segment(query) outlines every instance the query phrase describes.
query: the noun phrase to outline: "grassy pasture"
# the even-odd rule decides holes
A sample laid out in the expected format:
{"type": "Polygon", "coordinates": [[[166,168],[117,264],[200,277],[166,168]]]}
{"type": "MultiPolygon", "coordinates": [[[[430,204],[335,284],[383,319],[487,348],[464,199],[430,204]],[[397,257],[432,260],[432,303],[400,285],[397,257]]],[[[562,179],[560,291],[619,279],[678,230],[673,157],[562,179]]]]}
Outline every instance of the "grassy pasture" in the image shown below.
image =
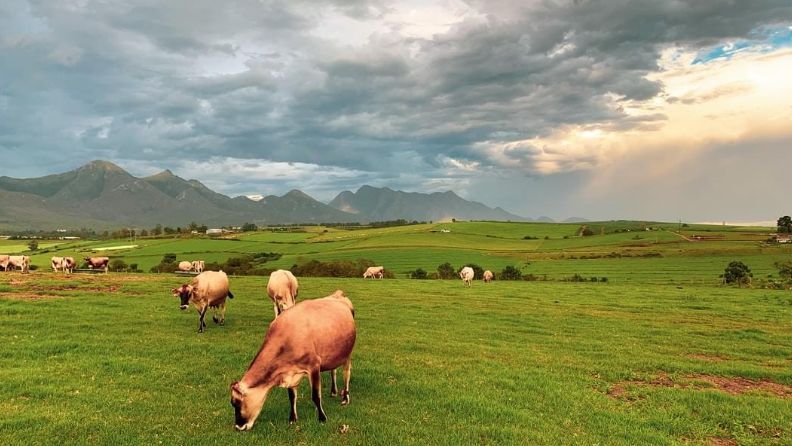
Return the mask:
{"type": "Polygon", "coordinates": [[[743,445],[790,445],[792,440],[792,297],[789,292],[714,287],[534,282],[497,282],[466,289],[457,281],[301,279],[301,298],[319,297],[343,288],[356,305],[359,335],[354,357],[351,406],[344,407],[325,394],[326,424],[317,423],[306,383],[300,388],[299,424],[289,427],[286,391],[275,389],[251,433],[234,432],[228,385],[240,377],[259,347],[273,310],[265,295],[264,277],[231,278],[236,298],[230,301],[226,326],[209,325],[205,334],[198,335],[195,310],[179,311],[169,292],[182,278],[152,274],[64,275],[0,273],[0,371],[0,444],[204,444],[457,445],[461,444],[608,445],[712,445],[717,439],[743,445]],[[705,380],[707,376],[771,381],[789,388],[786,398],[760,389],[732,395],[705,380]]]}
{"type": "MultiPolygon", "coordinates": [[[[743,260],[753,269],[757,279],[775,273],[774,262],[792,258],[792,245],[769,246],[763,242],[769,237],[770,228],[746,228],[705,225],[690,225],[677,233],[677,225],[667,223],[615,221],[586,223],[596,234],[588,237],[576,236],[581,224],[482,222],[456,222],[354,230],[316,227],[292,228],[293,232],[264,231],[240,234],[227,239],[212,239],[200,237],[104,241],[42,242],[40,251],[30,253],[34,265],[47,269],[52,255],[71,255],[79,258],[93,254],[119,258],[146,271],[159,262],[165,253],[176,253],[181,261],[198,259],[221,262],[231,257],[260,252],[282,253],[282,258],[267,265],[276,268],[288,268],[297,263],[314,259],[322,261],[368,259],[385,266],[401,278],[416,267],[432,272],[440,263],[449,262],[458,267],[470,261],[497,272],[508,265],[522,266],[523,272],[557,280],[574,275],[607,277],[611,280],[638,283],[713,284],[730,260],[743,260]],[[99,251],[95,249],[137,245],[130,249],[99,251]],[[691,241],[696,234],[714,238],[700,241],[691,241]],[[643,231],[644,226],[658,230],[643,231]],[[537,239],[525,240],[526,234],[537,239]]],[[[0,252],[21,253],[27,246],[19,241],[0,240],[0,252]]]]}

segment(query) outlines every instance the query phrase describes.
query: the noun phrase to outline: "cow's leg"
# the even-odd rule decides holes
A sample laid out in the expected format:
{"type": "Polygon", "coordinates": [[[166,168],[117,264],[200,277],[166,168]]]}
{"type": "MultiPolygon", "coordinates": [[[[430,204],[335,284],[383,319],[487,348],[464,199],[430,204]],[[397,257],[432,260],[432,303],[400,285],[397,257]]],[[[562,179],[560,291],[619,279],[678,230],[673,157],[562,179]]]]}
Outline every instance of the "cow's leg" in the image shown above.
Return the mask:
{"type": "Polygon", "coordinates": [[[349,404],[350,400],[349,388],[351,375],[351,357],[347,359],[344,365],[343,375],[344,381],[344,388],[341,393],[341,404],[345,405],[349,404]]]}
{"type": "Polygon", "coordinates": [[[338,392],[336,380],[337,375],[336,370],[337,369],[332,369],[330,372],[331,383],[330,394],[332,396],[336,396],[338,392]]]}
{"type": "Polygon", "coordinates": [[[204,321],[204,319],[207,309],[207,307],[203,307],[203,308],[199,310],[199,333],[203,332],[206,325],[204,321]]]}
{"type": "Polygon", "coordinates": [[[220,325],[224,325],[225,312],[226,308],[226,302],[224,301],[221,305],[215,308],[215,313],[213,317],[213,319],[215,323],[219,323],[220,325]],[[217,315],[219,312],[219,320],[217,316],[217,315]]]}
{"type": "Polygon", "coordinates": [[[310,382],[312,389],[312,400],[316,407],[317,411],[318,418],[320,422],[325,422],[327,419],[326,415],[322,407],[321,392],[321,377],[320,368],[317,366],[311,371],[310,376],[310,382]]]}
{"type": "Polygon", "coordinates": [[[289,425],[297,421],[297,387],[287,388],[290,404],[289,425]]]}

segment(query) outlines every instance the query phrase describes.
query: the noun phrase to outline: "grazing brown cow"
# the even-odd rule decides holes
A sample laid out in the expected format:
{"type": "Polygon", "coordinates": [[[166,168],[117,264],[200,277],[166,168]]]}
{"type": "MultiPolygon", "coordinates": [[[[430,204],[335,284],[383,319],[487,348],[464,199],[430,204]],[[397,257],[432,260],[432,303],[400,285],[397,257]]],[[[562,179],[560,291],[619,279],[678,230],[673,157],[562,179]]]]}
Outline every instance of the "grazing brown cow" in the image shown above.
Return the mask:
{"type": "Polygon", "coordinates": [[[65,272],[72,273],[76,265],[76,260],[72,257],[63,257],[63,271],[65,272]]]}
{"type": "Polygon", "coordinates": [[[275,317],[279,315],[284,311],[294,306],[298,295],[299,285],[295,276],[289,270],[276,270],[271,273],[267,286],[267,293],[273,302],[274,307],[275,317]]]}
{"type": "Polygon", "coordinates": [[[104,269],[105,273],[107,273],[109,268],[109,257],[85,257],[84,259],[89,269],[104,269]]]}
{"type": "Polygon", "coordinates": [[[382,279],[384,275],[384,266],[374,266],[372,267],[368,267],[364,273],[362,278],[375,278],[382,279]]]}
{"type": "Polygon", "coordinates": [[[483,272],[483,281],[486,283],[490,283],[493,279],[493,274],[491,271],[487,270],[483,272]]]}
{"type": "Polygon", "coordinates": [[[192,268],[192,263],[187,261],[180,261],[177,267],[179,271],[185,271],[183,272],[191,271],[193,267],[192,268]]]}
{"type": "Polygon", "coordinates": [[[225,317],[226,303],[226,298],[235,298],[229,289],[229,283],[227,275],[222,271],[217,272],[213,271],[207,271],[195,276],[189,285],[185,284],[172,290],[173,296],[180,298],[180,309],[184,310],[188,308],[190,302],[192,302],[199,314],[199,333],[202,333],[206,325],[204,321],[205,314],[209,308],[214,308],[213,321],[223,326],[225,317]]]}
{"type": "Polygon", "coordinates": [[[472,282],[475,274],[473,269],[470,267],[465,266],[467,267],[462,268],[462,269],[459,274],[460,278],[463,280],[463,284],[466,286],[472,286],[472,282]]]}
{"type": "Polygon", "coordinates": [[[196,272],[200,273],[204,271],[205,267],[205,262],[202,260],[196,260],[191,263],[192,267],[192,269],[196,272]]]}
{"type": "Polygon", "coordinates": [[[351,354],[355,343],[356,335],[353,305],[340,290],[325,298],[303,301],[274,319],[270,325],[261,348],[241,379],[231,385],[231,402],[235,412],[235,428],[242,431],[251,429],[256,420],[271,389],[275,387],[287,387],[290,403],[289,423],[297,421],[296,405],[297,388],[302,378],[307,376],[311,385],[313,401],[316,407],[319,421],[324,422],[327,418],[322,406],[321,395],[321,373],[344,365],[344,388],[341,394],[341,404],[348,404],[350,400],[349,389],[351,370],[351,354]]]}
{"type": "Polygon", "coordinates": [[[9,256],[8,263],[6,269],[11,270],[18,268],[20,269],[22,273],[29,273],[30,269],[30,256],[9,256]]]}

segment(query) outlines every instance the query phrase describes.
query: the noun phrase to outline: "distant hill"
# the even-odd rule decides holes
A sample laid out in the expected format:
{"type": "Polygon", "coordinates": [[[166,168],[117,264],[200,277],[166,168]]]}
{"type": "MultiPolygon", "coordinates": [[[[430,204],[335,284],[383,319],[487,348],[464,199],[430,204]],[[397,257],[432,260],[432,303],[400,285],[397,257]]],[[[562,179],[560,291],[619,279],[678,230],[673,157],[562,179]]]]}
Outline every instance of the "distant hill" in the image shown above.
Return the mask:
{"type": "Polygon", "coordinates": [[[342,192],[328,205],[317,200],[298,190],[293,190],[282,196],[229,197],[213,191],[197,180],[186,180],[167,170],[147,177],[137,178],[111,162],[96,160],[69,172],[36,178],[22,179],[0,176],[0,229],[11,230],[70,228],[108,229],[128,226],[148,228],[158,224],[169,226],[183,225],[192,221],[212,226],[237,225],[247,222],[262,224],[311,223],[333,222],[337,223],[379,221],[400,219],[426,221],[457,220],[498,220],[524,221],[528,220],[499,208],[491,208],[481,203],[464,200],[453,192],[413,193],[363,186],[356,192],[342,192]]]}
{"type": "Polygon", "coordinates": [[[424,221],[439,221],[455,219],[464,220],[470,220],[527,221],[527,219],[510,213],[500,208],[491,208],[481,203],[465,200],[451,191],[431,193],[421,193],[397,191],[386,187],[378,188],[366,185],[359,188],[357,192],[345,191],[337,195],[329,204],[336,209],[357,215],[363,221],[381,221],[401,219],[424,221]]]}

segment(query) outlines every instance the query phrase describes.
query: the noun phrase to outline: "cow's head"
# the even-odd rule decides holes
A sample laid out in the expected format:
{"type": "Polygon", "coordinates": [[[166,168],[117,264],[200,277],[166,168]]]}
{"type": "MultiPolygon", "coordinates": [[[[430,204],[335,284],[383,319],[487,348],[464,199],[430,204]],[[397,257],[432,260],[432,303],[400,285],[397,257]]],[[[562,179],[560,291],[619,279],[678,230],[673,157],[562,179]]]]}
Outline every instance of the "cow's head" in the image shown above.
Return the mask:
{"type": "Polygon", "coordinates": [[[235,428],[240,431],[246,431],[251,429],[260,413],[267,396],[269,389],[264,387],[259,387],[249,388],[238,381],[231,385],[231,404],[234,409],[235,415],[235,428]]]}
{"type": "Polygon", "coordinates": [[[184,310],[188,308],[189,301],[192,296],[193,288],[189,285],[186,284],[172,290],[172,296],[180,298],[180,309],[184,310]]]}

